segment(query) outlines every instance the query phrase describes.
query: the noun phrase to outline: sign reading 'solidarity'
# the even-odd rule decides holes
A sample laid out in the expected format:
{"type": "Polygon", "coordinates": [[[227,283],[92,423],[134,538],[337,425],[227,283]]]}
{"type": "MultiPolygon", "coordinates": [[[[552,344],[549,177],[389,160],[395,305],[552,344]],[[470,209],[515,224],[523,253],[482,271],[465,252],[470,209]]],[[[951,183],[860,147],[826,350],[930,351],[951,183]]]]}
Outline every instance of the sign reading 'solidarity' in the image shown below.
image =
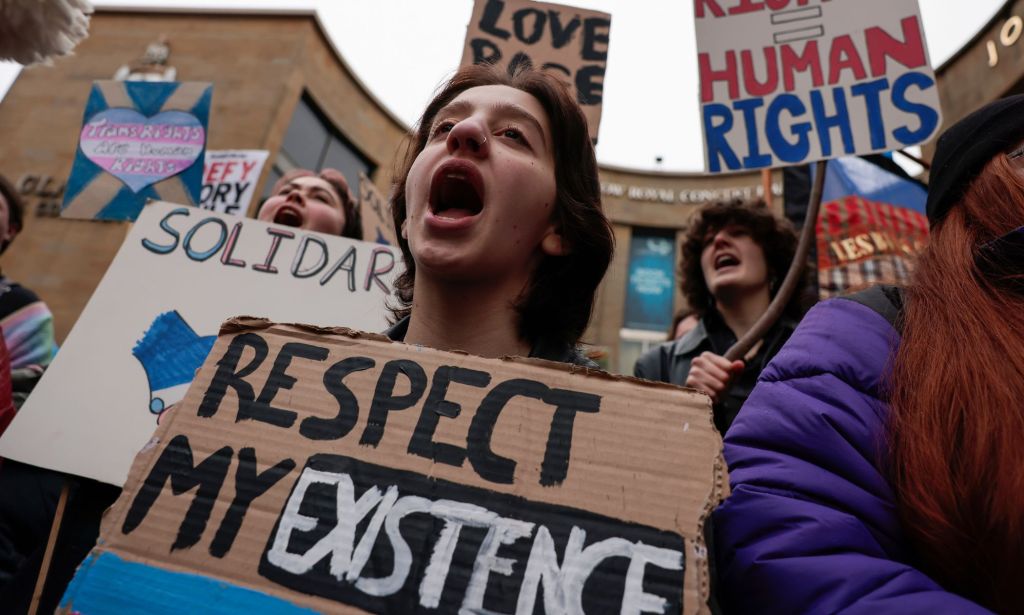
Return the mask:
{"type": "Polygon", "coordinates": [[[706,168],[713,173],[793,165],[850,155],[889,151],[922,143],[934,136],[941,124],[940,104],[916,0],[694,0],[700,84],[700,105],[705,147],[706,168]]]}
{"type": "Polygon", "coordinates": [[[62,612],[145,612],[170,600],[185,613],[210,604],[235,612],[516,613],[707,613],[709,578],[702,524],[727,489],[720,437],[711,424],[709,398],[684,389],[529,359],[489,359],[390,342],[382,336],[241,318],[228,321],[192,387],[135,461],[121,498],[104,520],[100,540],[63,598],[62,612]],[[146,591],[125,592],[125,583],[146,591]]]}

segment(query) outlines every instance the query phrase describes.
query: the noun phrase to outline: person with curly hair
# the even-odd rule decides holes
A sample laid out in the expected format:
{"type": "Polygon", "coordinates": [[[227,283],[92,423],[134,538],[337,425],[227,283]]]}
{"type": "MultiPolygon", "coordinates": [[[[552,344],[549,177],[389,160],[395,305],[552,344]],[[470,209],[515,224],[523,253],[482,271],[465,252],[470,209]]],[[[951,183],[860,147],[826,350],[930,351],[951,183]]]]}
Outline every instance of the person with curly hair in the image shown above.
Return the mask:
{"type": "Polygon", "coordinates": [[[767,308],[787,271],[796,251],[797,238],[787,221],[776,218],[761,202],[745,203],[737,200],[707,204],[696,213],[682,244],[682,291],[690,307],[699,316],[699,322],[687,335],[650,350],[639,358],[634,367],[634,376],[696,388],[708,394],[714,402],[714,422],[721,434],[726,432],[752,389],[761,371],[787,340],[795,328],[800,316],[800,296],[797,292],[787,305],[784,316],[743,360],[730,361],[723,356],[730,346],[750,329],[767,308]]]}

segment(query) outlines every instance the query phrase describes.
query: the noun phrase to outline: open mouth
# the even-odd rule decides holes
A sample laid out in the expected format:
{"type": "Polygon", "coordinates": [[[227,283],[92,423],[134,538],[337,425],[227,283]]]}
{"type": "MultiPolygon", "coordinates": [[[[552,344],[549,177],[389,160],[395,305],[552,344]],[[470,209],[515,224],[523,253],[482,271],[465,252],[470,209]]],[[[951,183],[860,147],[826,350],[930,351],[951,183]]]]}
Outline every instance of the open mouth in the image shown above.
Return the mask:
{"type": "Polygon", "coordinates": [[[740,264],[740,260],[734,255],[728,253],[724,253],[716,256],[714,263],[715,271],[728,267],[737,266],[740,264]]]}
{"type": "Polygon", "coordinates": [[[304,221],[304,220],[300,212],[294,208],[287,206],[282,206],[274,216],[273,221],[274,223],[286,226],[295,227],[301,227],[304,221]]]}
{"type": "Polygon", "coordinates": [[[431,213],[436,217],[451,220],[458,220],[478,215],[482,212],[484,201],[484,193],[482,177],[473,164],[463,160],[453,160],[444,164],[435,172],[431,185],[429,203],[431,213]]]}

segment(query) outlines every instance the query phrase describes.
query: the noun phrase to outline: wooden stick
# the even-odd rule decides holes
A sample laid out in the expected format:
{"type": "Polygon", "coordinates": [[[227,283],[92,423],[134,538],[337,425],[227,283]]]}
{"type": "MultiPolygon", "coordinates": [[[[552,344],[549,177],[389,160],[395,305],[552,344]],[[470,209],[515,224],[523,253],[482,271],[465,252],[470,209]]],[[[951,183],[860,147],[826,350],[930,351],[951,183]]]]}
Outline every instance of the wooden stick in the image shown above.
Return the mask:
{"type": "Polygon", "coordinates": [[[69,493],[69,483],[66,479],[63,484],[44,554],[28,614],[36,615],[41,599],[58,535],[69,493]]]}
{"type": "Polygon", "coordinates": [[[805,267],[815,233],[816,223],[822,198],[827,161],[816,162],[814,181],[808,205],[806,217],[793,261],[779,290],[765,312],[747,333],[742,336],[724,355],[726,359],[735,360],[745,356],[750,349],[756,344],[781,317],[794,292],[798,291],[797,286],[805,267]]]}
{"type": "Polygon", "coordinates": [[[772,193],[772,174],[771,169],[762,169],[761,177],[762,181],[762,189],[763,193],[762,197],[765,204],[771,209],[773,196],[772,193]]]}

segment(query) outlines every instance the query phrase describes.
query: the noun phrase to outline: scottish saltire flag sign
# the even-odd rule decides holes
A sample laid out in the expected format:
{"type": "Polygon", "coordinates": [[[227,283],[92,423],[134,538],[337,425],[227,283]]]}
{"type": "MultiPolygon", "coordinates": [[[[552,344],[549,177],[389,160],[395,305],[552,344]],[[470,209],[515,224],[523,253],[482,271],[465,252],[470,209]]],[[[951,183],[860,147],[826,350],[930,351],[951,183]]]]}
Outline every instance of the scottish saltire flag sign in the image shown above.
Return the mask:
{"type": "Polygon", "coordinates": [[[146,82],[98,81],[93,84],[85,110],[75,159],[65,192],[61,217],[108,220],[135,220],[147,199],[162,200],[194,205],[200,202],[212,87],[208,82],[146,82]]]}

